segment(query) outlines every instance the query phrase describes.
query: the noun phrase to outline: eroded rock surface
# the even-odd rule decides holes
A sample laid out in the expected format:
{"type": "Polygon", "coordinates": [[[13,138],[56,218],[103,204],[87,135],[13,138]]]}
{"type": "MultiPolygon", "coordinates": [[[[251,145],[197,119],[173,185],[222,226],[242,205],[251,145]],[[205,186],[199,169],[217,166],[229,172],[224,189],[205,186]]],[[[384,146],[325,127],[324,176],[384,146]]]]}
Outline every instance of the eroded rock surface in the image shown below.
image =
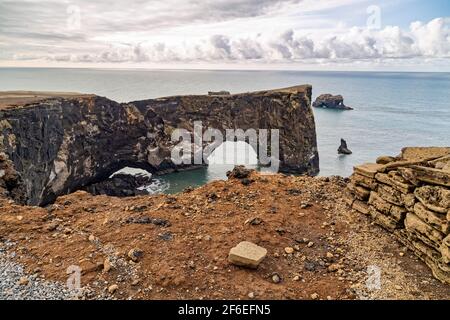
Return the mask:
{"type": "Polygon", "coordinates": [[[148,191],[144,187],[151,183],[151,176],[141,175],[121,174],[117,174],[104,181],[90,185],[83,189],[94,195],[106,195],[111,196],[124,197],[142,195],[148,194],[148,191]]]}
{"type": "Polygon", "coordinates": [[[393,233],[400,242],[404,244],[429,266],[436,278],[445,283],[450,284],[449,234],[450,230],[450,176],[441,164],[446,162],[450,155],[450,148],[439,147],[411,147],[403,149],[401,155],[394,157],[383,157],[382,161],[377,160],[377,164],[366,164],[356,167],[347,189],[346,201],[353,209],[371,217],[375,223],[393,233]],[[369,197],[363,197],[369,193],[369,197]]]}
{"type": "MultiPolygon", "coordinates": [[[[225,134],[226,129],[280,129],[280,171],[300,173],[318,174],[319,166],[314,117],[311,108],[311,86],[300,86],[285,89],[223,96],[178,96],[120,104],[103,97],[93,95],[59,94],[35,94],[28,92],[26,98],[13,96],[9,93],[0,93],[0,151],[5,153],[5,163],[11,160],[11,170],[17,171],[17,184],[13,187],[6,185],[6,192],[20,202],[35,205],[44,205],[54,201],[56,197],[105,180],[113,173],[126,166],[132,166],[158,174],[184,169],[192,165],[175,165],[171,159],[171,151],[175,143],[171,141],[171,134],[177,127],[193,131],[194,121],[202,121],[204,129],[216,128],[225,134]],[[14,196],[13,190],[23,190],[20,196],[14,196]]],[[[1,178],[3,186],[6,179],[1,178]]]]}

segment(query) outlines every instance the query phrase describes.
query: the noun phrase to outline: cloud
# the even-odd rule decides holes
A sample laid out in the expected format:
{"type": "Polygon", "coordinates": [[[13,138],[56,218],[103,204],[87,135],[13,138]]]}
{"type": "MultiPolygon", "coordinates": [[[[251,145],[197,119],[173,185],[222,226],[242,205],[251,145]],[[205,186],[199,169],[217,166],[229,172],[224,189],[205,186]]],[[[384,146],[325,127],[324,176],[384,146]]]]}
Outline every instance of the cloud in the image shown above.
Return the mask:
{"type": "Polygon", "coordinates": [[[123,2],[80,0],[63,1],[51,0],[0,0],[0,59],[81,63],[170,63],[174,62],[241,63],[253,62],[266,64],[275,63],[307,63],[318,64],[417,59],[442,61],[450,59],[450,35],[448,18],[437,18],[427,22],[413,22],[409,27],[387,26],[379,30],[374,30],[364,27],[345,27],[354,24],[341,22],[337,13],[361,5],[362,13],[366,14],[365,6],[372,1],[364,0],[157,0],[129,0],[125,6],[123,2]],[[79,28],[70,28],[71,20],[79,18],[79,28]]]}
{"type": "Polygon", "coordinates": [[[299,3],[303,0],[162,0],[127,0],[125,4],[119,1],[112,2],[108,0],[76,0],[68,1],[46,0],[1,0],[0,5],[0,30],[11,32],[17,35],[22,33],[26,35],[30,30],[38,30],[43,35],[51,36],[51,30],[66,30],[68,20],[76,14],[82,21],[82,26],[86,33],[107,32],[147,31],[162,28],[174,27],[189,24],[197,24],[212,21],[216,22],[244,18],[261,16],[269,13],[273,14],[277,10],[285,6],[299,3]]]}
{"type": "Polygon", "coordinates": [[[274,62],[321,62],[325,60],[341,62],[374,59],[444,58],[450,58],[450,34],[448,24],[444,18],[439,18],[426,23],[416,22],[412,24],[408,30],[402,30],[398,27],[389,26],[377,31],[364,28],[352,28],[346,32],[335,35],[329,35],[325,37],[312,35],[304,35],[293,30],[288,30],[271,39],[263,38],[260,34],[250,38],[234,38],[224,35],[214,35],[207,39],[202,39],[197,42],[181,45],[169,46],[163,43],[114,46],[98,54],[89,55],[73,56],[72,61],[109,62],[136,62],[205,61],[211,62],[232,61],[259,61],[267,63],[274,62]]]}

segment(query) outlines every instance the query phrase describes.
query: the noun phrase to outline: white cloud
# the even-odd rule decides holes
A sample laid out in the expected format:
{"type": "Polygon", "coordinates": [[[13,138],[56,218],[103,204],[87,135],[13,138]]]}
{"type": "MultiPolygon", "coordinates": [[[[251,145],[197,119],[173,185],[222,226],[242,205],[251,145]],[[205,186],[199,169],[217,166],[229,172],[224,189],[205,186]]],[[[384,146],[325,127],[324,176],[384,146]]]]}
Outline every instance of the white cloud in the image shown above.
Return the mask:
{"type": "MultiPolygon", "coordinates": [[[[398,27],[389,26],[377,31],[354,27],[346,31],[324,37],[320,34],[303,35],[299,32],[288,30],[272,38],[266,38],[260,35],[249,38],[231,37],[224,35],[214,35],[208,38],[203,38],[196,42],[181,43],[170,46],[164,43],[142,43],[131,45],[115,45],[97,54],[83,54],[71,56],[70,61],[99,62],[142,62],[199,61],[219,62],[224,61],[259,61],[265,63],[276,62],[302,62],[317,63],[325,60],[342,62],[349,61],[376,59],[442,58],[450,58],[449,31],[445,18],[438,18],[426,23],[416,22],[412,24],[409,30],[402,30],[398,27]]],[[[57,60],[59,56],[49,55],[49,59],[57,60]]]]}
{"type": "Polygon", "coordinates": [[[132,0],[125,2],[78,0],[67,1],[45,0],[0,0],[0,60],[40,61],[53,62],[112,64],[181,63],[292,63],[307,64],[377,63],[397,60],[450,61],[450,35],[448,18],[437,18],[427,22],[413,22],[409,27],[387,26],[379,30],[370,30],[365,27],[346,27],[354,24],[342,20],[337,10],[352,10],[360,4],[362,14],[366,14],[365,8],[372,1],[364,0],[155,0],[150,1],[132,0]],[[68,30],[67,23],[69,6],[80,6],[80,30],[68,30]]]}

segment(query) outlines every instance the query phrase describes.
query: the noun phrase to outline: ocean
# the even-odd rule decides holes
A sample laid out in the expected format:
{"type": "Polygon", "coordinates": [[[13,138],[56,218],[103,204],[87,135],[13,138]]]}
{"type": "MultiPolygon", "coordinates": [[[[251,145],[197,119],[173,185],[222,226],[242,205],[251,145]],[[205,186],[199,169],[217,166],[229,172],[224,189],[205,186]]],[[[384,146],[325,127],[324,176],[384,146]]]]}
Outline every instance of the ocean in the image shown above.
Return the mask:
{"type": "MultiPolygon", "coordinates": [[[[379,155],[397,155],[404,146],[450,146],[450,73],[347,72],[303,71],[218,71],[196,70],[134,70],[19,68],[0,68],[0,90],[24,90],[67,91],[97,94],[121,102],[183,94],[205,94],[209,91],[218,91],[225,90],[235,93],[278,88],[310,83],[313,87],[313,100],[319,95],[325,93],[340,94],[344,96],[345,104],[354,108],[353,112],[321,109],[314,109],[320,160],[320,175],[325,176],[334,175],[349,176],[354,165],[375,160],[379,155]],[[337,150],[341,138],[345,139],[354,154],[346,156],[337,155],[337,150]]],[[[197,186],[212,180],[225,178],[225,173],[231,166],[221,165],[157,177],[149,188],[150,192],[178,192],[190,185],[197,186]]]]}

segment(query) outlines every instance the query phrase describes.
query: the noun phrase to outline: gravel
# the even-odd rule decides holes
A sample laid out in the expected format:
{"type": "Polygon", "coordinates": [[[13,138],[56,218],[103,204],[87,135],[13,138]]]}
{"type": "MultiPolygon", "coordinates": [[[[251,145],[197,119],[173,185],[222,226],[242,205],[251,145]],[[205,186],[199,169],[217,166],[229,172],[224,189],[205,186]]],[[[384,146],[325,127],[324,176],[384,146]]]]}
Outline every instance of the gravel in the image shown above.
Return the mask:
{"type": "MultiPolygon", "coordinates": [[[[7,254],[3,248],[0,248],[0,300],[62,300],[73,299],[77,297],[77,293],[70,290],[62,283],[44,280],[37,274],[29,275],[24,272],[24,268],[19,264],[13,261],[15,254],[13,253],[7,254]],[[19,284],[21,277],[25,277],[29,280],[27,284],[19,284]]],[[[2,243],[7,246],[13,246],[13,243],[2,243]]]]}

